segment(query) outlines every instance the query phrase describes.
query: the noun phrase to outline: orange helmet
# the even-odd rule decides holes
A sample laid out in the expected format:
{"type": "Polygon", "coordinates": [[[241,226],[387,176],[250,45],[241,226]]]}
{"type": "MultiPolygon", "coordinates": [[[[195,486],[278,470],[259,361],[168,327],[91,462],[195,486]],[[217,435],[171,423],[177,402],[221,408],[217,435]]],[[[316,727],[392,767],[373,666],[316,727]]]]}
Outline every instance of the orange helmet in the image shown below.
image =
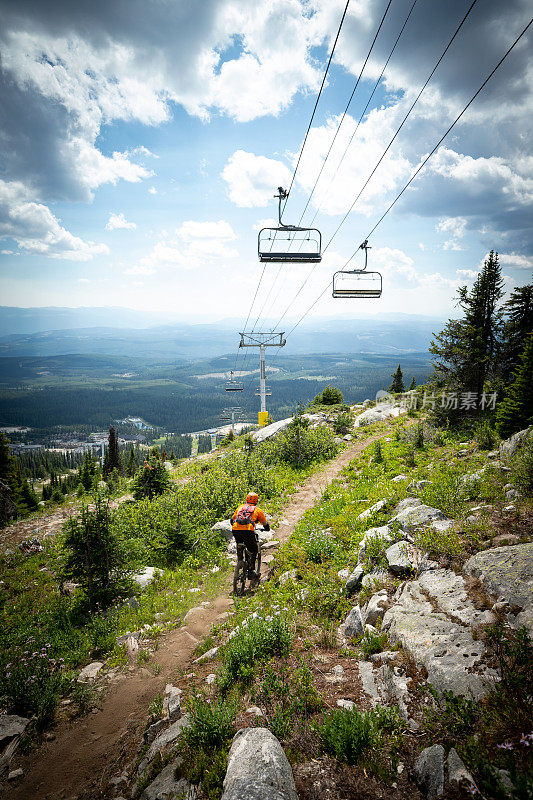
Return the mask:
{"type": "Polygon", "coordinates": [[[254,492],[252,492],[247,495],[246,499],[246,503],[253,505],[257,505],[257,504],[259,500],[258,494],[254,492]]]}

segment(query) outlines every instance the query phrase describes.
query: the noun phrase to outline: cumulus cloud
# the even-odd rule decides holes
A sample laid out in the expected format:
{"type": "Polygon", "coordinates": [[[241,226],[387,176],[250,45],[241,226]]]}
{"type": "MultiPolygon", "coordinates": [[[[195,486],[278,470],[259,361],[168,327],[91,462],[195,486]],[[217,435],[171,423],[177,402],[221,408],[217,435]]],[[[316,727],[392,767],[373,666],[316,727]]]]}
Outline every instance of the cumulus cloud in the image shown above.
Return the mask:
{"type": "Polygon", "coordinates": [[[522,269],[533,270],[533,257],[514,253],[507,254],[503,253],[499,253],[499,259],[501,264],[510,267],[517,269],[522,269]]]}
{"type": "Polygon", "coordinates": [[[466,234],[467,224],[467,220],[463,217],[448,217],[439,221],[435,228],[436,231],[447,235],[451,235],[451,238],[444,242],[443,249],[446,250],[453,250],[457,251],[465,249],[459,241],[466,234]]]}
{"type": "Polygon", "coordinates": [[[34,202],[30,199],[27,189],[22,183],[0,181],[0,238],[11,238],[15,240],[19,248],[27,253],[41,255],[52,258],[85,261],[92,259],[96,255],[106,254],[110,251],[106,245],[87,241],[75,236],[64,228],[46,205],[34,202]]]}
{"type": "Polygon", "coordinates": [[[128,222],[125,217],[123,212],[117,214],[111,213],[108,221],[105,226],[106,230],[127,229],[133,230],[137,228],[136,223],[132,222],[128,222]]]}
{"type": "Polygon", "coordinates": [[[230,158],[223,170],[222,175],[228,186],[228,196],[238,207],[260,207],[265,206],[272,202],[274,185],[288,187],[291,180],[291,172],[287,166],[279,161],[238,149],[230,158]]]}
{"type": "Polygon", "coordinates": [[[150,254],[141,258],[138,263],[125,271],[126,274],[141,275],[150,275],[156,273],[158,269],[167,267],[190,270],[198,268],[205,264],[232,259],[238,256],[238,250],[228,245],[238,237],[228,222],[222,220],[217,222],[201,222],[190,220],[185,222],[176,230],[176,237],[172,239],[166,238],[156,243],[150,254]]]}

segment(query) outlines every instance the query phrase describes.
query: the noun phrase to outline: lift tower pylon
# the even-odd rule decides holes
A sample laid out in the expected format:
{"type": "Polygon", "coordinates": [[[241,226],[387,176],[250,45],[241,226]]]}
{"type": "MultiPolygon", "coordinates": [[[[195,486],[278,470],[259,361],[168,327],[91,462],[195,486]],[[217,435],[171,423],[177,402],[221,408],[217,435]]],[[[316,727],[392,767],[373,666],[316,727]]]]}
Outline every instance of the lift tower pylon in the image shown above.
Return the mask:
{"type": "Polygon", "coordinates": [[[258,347],[260,355],[260,391],[261,407],[258,416],[258,424],[261,426],[266,424],[268,417],[268,413],[266,407],[266,398],[267,394],[266,383],[266,370],[265,357],[266,347],[281,347],[285,346],[284,332],[252,332],[248,333],[240,332],[241,340],[238,347],[258,347]]]}

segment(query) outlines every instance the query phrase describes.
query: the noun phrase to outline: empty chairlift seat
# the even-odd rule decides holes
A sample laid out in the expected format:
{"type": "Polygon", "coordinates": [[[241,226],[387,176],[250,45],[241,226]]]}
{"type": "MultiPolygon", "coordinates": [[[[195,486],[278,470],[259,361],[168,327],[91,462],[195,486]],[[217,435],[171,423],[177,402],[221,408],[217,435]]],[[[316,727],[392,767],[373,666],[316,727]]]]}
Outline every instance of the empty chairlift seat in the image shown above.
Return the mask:
{"type": "Polygon", "coordinates": [[[341,270],[336,272],[333,277],[333,287],[332,296],[335,298],[377,298],[381,297],[382,291],[382,276],[378,271],[367,271],[368,251],[368,240],[365,240],[359,247],[365,251],[365,265],[363,269],[345,270],[341,270]]]}
{"type": "Polygon", "coordinates": [[[258,236],[258,256],[260,262],[295,263],[319,263],[322,258],[322,244],[320,231],[315,228],[307,228],[290,225],[285,225],[282,221],[282,212],[281,205],[282,201],[287,199],[288,193],[280,186],[276,196],[279,202],[278,207],[278,214],[279,226],[265,227],[260,230],[258,236]]]}
{"type": "Polygon", "coordinates": [[[244,391],[244,382],[239,380],[235,380],[233,370],[230,374],[230,379],[226,382],[225,387],[225,392],[235,392],[244,391]]]}

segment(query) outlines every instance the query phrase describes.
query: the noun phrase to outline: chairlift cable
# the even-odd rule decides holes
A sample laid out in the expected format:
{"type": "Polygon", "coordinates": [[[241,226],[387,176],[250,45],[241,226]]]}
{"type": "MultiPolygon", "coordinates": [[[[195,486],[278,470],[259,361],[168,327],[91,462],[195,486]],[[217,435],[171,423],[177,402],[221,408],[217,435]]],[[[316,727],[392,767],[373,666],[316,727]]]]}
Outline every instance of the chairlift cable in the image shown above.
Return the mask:
{"type": "MultiPolygon", "coordinates": [[[[386,216],[424,167],[429,160],[470,106],[482,91],[490,80],[518,43],[526,33],[533,23],[533,17],[521,32],[471,98],[430,152],[418,167],[392,203],[389,206],[373,227],[366,238],[370,238],[386,216]]],[[[328,290],[332,283],[331,279],[325,288],[315,300],[312,305],[308,308],[286,335],[287,339],[301,323],[328,290]]],[[[358,247],[346,264],[352,259],[360,248],[358,247]]],[[[275,358],[279,352],[279,348],[274,355],[275,358]]]]}
{"type": "MultiPolygon", "coordinates": [[[[331,178],[323,197],[326,196],[338,172],[355,137],[372,99],[379,85],[389,63],[417,2],[417,0],[413,0],[411,7],[405,19],[402,27],[396,39],[378,78],[375,83],[371,93],[363,110],[359,118],[356,126],[331,178]]],[[[314,214],[310,224],[313,224],[322,207],[321,203],[314,214]]]]}
{"type": "Polygon", "coordinates": [[[332,60],[341,31],[348,8],[350,0],[347,0],[338,29],[323,77],[319,92],[316,99],[314,107],[307,129],[300,151],[285,200],[284,210],[294,183],[295,178],[302,156],[314,118],[332,60]]]}
{"type": "MultiPolygon", "coordinates": [[[[424,84],[386,148],[361,189],[347,212],[337,227],[324,248],[321,253],[325,253],[343,225],[346,221],[354,206],[373,176],[386,155],[425,89],[454,41],[478,0],[473,0],[470,6],[438,60],[424,84]]],[[[296,294],[293,298],[276,324],[276,327],[283,320],[293,303],[297,298],[305,286],[314,271],[316,264],[314,264],[296,294]]]]}

